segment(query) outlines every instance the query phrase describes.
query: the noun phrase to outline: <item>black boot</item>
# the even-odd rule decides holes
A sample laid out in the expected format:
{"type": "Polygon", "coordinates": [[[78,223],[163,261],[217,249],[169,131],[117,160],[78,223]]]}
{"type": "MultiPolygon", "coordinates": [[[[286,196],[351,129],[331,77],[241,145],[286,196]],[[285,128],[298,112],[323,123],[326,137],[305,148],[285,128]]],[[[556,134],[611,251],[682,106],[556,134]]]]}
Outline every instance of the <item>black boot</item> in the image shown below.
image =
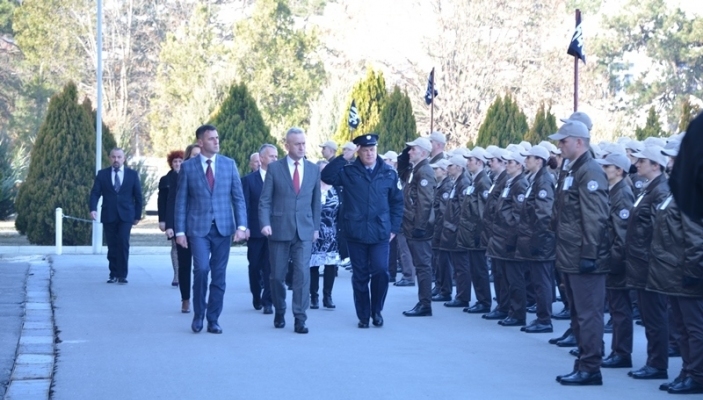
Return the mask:
{"type": "Polygon", "coordinates": [[[310,309],[319,309],[319,298],[318,294],[319,288],[319,267],[315,266],[310,268],[310,309]]]}
{"type": "Polygon", "coordinates": [[[333,288],[337,270],[336,272],[337,267],[333,265],[325,265],[323,275],[323,307],[331,309],[337,308],[336,307],[332,300],[331,293],[333,288]]]}

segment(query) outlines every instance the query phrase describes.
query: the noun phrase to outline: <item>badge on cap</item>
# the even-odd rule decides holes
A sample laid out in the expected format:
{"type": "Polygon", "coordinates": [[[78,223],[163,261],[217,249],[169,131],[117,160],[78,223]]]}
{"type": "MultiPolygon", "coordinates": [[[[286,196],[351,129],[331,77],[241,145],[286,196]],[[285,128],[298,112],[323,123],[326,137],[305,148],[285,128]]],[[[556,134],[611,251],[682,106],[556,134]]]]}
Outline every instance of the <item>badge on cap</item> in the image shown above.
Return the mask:
{"type": "Polygon", "coordinates": [[[635,182],[634,186],[639,189],[641,189],[643,187],[643,183],[642,181],[639,181],[635,182]]]}
{"type": "Polygon", "coordinates": [[[522,203],[524,201],[525,197],[525,195],[523,194],[519,194],[517,198],[518,202],[522,203]]]}
{"type": "Polygon", "coordinates": [[[420,183],[420,185],[424,187],[425,186],[427,186],[428,182],[426,179],[422,179],[420,183]]]}
{"type": "Polygon", "coordinates": [[[367,140],[371,140],[371,135],[367,135],[366,138],[367,140]]]}
{"type": "Polygon", "coordinates": [[[449,193],[445,192],[444,194],[443,192],[442,198],[446,200],[449,196],[449,193]]]}
{"type": "Polygon", "coordinates": [[[625,209],[622,209],[619,213],[619,217],[623,220],[627,220],[629,217],[629,210],[625,209]]]}
{"type": "Polygon", "coordinates": [[[599,186],[597,182],[595,180],[591,180],[593,181],[588,182],[587,186],[588,190],[593,192],[593,191],[597,190],[599,186]]]}
{"type": "Polygon", "coordinates": [[[545,199],[547,197],[547,193],[546,190],[540,190],[538,193],[538,197],[541,199],[545,199]]]}

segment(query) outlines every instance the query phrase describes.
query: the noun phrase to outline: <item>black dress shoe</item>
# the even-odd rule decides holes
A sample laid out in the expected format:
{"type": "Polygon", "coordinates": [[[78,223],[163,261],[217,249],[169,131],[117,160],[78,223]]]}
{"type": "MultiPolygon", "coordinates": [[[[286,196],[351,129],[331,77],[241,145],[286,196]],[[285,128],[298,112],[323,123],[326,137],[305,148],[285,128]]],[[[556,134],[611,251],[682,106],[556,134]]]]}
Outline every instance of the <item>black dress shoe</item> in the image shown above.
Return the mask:
{"type": "Polygon", "coordinates": [[[263,314],[273,314],[273,310],[271,305],[265,305],[267,306],[263,306],[263,314]]]}
{"type": "Polygon", "coordinates": [[[567,377],[569,377],[577,373],[579,371],[574,370],[568,374],[560,375],[557,376],[556,379],[557,382],[561,382],[561,380],[567,377]]]}
{"type": "Polygon", "coordinates": [[[527,313],[531,313],[533,314],[537,312],[537,308],[536,304],[531,306],[530,306],[526,308],[527,313]]]}
{"type": "Polygon", "coordinates": [[[223,330],[222,329],[217,322],[208,322],[207,331],[207,332],[217,334],[222,334],[223,330]]]}
{"type": "Polygon", "coordinates": [[[432,296],[431,300],[434,302],[447,302],[452,300],[451,296],[450,295],[446,295],[438,294],[433,296],[432,296]]]}
{"type": "Polygon", "coordinates": [[[526,325],[521,327],[520,330],[520,331],[524,332],[527,328],[528,327],[537,324],[538,322],[537,320],[533,320],[528,324],[526,325]]]}
{"type": "Polygon", "coordinates": [[[631,357],[627,356],[622,356],[615,354],[610,354],[607,358],[603,359],[601,366],[603,368],[631,368],[632,364],[631,357]]]}
{"type": "Polygon", "coordinates": [[[569,327],[563,334],[562,336],[557,338],[553,338],[549,339],[548,343],[551,344],[558,344],[556,343],[564,339],[570,335],[571,335],[572,330],[569,327]]]}
{"type": "Polygon", "coordinates": [[[479,303],[477,303],[472,306],[466,308],[462,311],[469,313],[474,314],[480,314],[489,313],[490,311],[490,307],[479,303]]]}
{"type": "Polygon", "coordinates": [[[375,313],[372,317],[372,322],[374,326],[379,327],[383,326],[384,322],[383,318],[380,313],[375,313]]]}
{"type": "Polygon", "coordinates": [[[559,313],[553,315],[552,318],[558,320],[567,320],[571,319],[571,317],[570,312],[568,308],[564,307],[559,313]]]}
{"type": "Polygon", "coordinates": [[[300,320],[296,319],[294,325],[294,329],[295,333],[303,334],[307,334],[309,331],[307,327],[305,326],[305,322],[300,320]]]}
{"type": "Polygon", "coordinates": [[[203,317],[201,316],[195,316],[192,322],[191,328],[193,332],[198,333],[202,331],[203,327],[203,317]]]}
{"type": "Polygon", "coordinates": [[[575,338],[572,333],[567,336],[567,337],[557,342],[556,345],[559,347],[575,347],[578,345],[575,338]]]}
{"type": "Polygon", "coordinates": [[[644,322],[640,319],[641,320],[635,320],[635,324],[639,326],[644,326],[644,322]]]}
{"type": "Polygon", "coordinates": [[[673,380],[674,381],[664,383],[659,386],[659,390],[664,391],[668,391],[669,388],[681,382],[685,379],[680,376],[679,376],[673,380]]]}
{"type": "Polygon", "coordinates": [[[411,317],[432,316],[432,311],[431,306],[427,306],[423,305],[419,302],[414,308],[408,311],[404,311],[403,314],[405,316],[411,317]]]}
{"type": "Polygon", "coordinates": [[[319,309],[319,299],[316,295],[315,297],[311,297],[310,302],[310,308],[313,309],[319,309]]]}
{"type": "Polygon", "coordinates": [[[563,385],[573,385],[577,386],[598,385],[602,385],[602,376],[600,372],[595,372],[591,373],[587,372],[579,371],[571,375],[563,377],[559,382],[563,385]]]}
{"type": "Polygon", "coordinates": [[[252,301],[253,306],[255,310],[261,310],[262,308],[261,299],[255,298],[252,301]]]}
{"type": "Polygon", "coordinates": [[[668,379],[668,374],[666,369],[658,369],[650,366],[646,365],[639,370],[627,372],[629,376],[635,379],[649,380],[654,379],[668,379]]]}
{"type": "Polygon", "coordinates": [[[580,356],[580,350],[576,348],[569,350],[569,354],[577,358],[581,357],[580,356]]]}
{"type": "Polygon", "coordinates": [[[324,295],[323,298],[323,307],[330,309],[332,309],[336,308],[336,306],[333,302],[331,296],[328,295],[324,295]]]}
{"type": "Polygon", "coordinates": [[[688,376],[681,382],[676,384],[669,387],[667,391],[670,394],[699,394],[703,393],[703,384],[700,383],[694,380],[692,377],[688,376]]]}
{"type": "Polygon", "coordinates": [[[679,349],[678,348],[670,347],[668,349],[668,357],[681,357],[681,354],[679,349]]]}
{"type": "Polygon", "coordinates": [[[464,301],[461,301],[457,299],[453,299],[453,300],[444,303],[444,306],[447,307],[453,308],[468,307],[468,302],[464,301]]]}
{"type": "Polygon", "coordinates": [[[508,317],[508,313],[499,311],[500,310],[495,309],[494,310],[482,316],[483,319],[492,320],[502,320],[508,317]]]}
{"type": "Polygon", "coordinates": [[[369,328],[369,324],[368,320],[362,321],[364,320],[360,320],[358,323],[358,328],[363,328],[361,329],[369,328]]]}
{"type": "Polygon", "coordinates": [[[435,296],[439,294],[440,294],[440,288],[438,286],[434,286],[431,291],[431,296],[435,296]]]}
{"type": "Polygon", "coordinates": [[[402,287],[406,287],[415,286],[415,282],[413,280],[409,280],[404,278],[394,284],[394,286],[402,287]]]}
{"type": "Polygon", "coordinates": [[[536,323],[526,327],[525,328],[524,332],[529,333],[549,333],[553,332],[553,326],[550,324],[546,324],[536,323]]]}
{"type": "Polygon", "coordinates": [[[117,278],[113,277],[110,277],[107,281],[107,283],[115,283],[117,282],[117,278]]]}
{"type": "Polygon", "coordinates": [[[517,319],[512,317],[508,317],[503,320],[497,322],[499,323],[497,324],[508,327],[520,326],[524,326],[527,322],[523,319],[517,319]]]}
{"type": "Polygon", "coordinates": [[[127,284],[128,282],[129,281],[125,278],[118,278],[117,281],[119,284],[127,284]]]}
{"type": "Polygon", "coordinates": [[[284,328],[285,326],[285,318],[283,313],[276,313],[274,319],[274,327],[277,328],[284,328]]]}

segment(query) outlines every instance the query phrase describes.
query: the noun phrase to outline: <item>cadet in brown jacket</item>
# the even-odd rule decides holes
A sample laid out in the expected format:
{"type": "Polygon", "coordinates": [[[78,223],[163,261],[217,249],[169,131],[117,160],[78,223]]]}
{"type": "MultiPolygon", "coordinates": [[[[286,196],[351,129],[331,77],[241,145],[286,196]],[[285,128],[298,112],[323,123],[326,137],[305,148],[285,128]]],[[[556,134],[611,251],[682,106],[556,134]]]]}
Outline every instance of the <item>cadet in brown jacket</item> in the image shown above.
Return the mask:
{"type": "Polygon", "coordinates": [[[404,209],[402,227],[403,233],[406,237],[416,271],[418,283],[418,295],[419,301],[413,309],[402,312],[406,316],[432,316],[431,301],[432,279],[431,262],[432,256],[431,241],[433,234],[434,218],[433,203],[436,184],[434,173],[429,165],[428,157],[433,147],[427,138],[422,137],[406,144],[411,147],[408,154],[411,167],[407,183],[403,190],[404,200],[404,209]]]}
{"type": "MultiPolygon", "coordinates": [[[[677,394],[686,394],[703,393],[703,221],[693,221],[681,211],[673,198],[670,194],[665,201],[657,208],[650,254],[649,274],[647,281],[647,290],[668,295],[675,325],[682,334],[679,343],[683,363],[681,372],[675,380],[661,385],[660,389],[677,394]]],[[[676,149],[671,151],[665,150],[664,154],[674,157],[679,153],[676,149]]]]}
{"type": "Polygon", "coordinates": [[[492,234],[487,247],[487,255],[493,260],[496,271],[496,277],[501,276],[501,290],[498,299],[499,304],[508,304],[508,315],[497,323],[503,326],[524,326],[526,318],[526,271],[523,262],[516,260],[515,256],[517,241],[517,227],[522,206],[524,202],[527,184],[523,170],[524,158],[516,152],[503,155],[503,159],[507,162],[506,166],[507,180],[496,205],[492,228],[492,234]]]}
{"type": "Polygon", "coordinates": [[[663,173],[668,161],[661,152],[663,148],[656,146],[647,146],[639,153],[632,153],[637,159],[638,174],[648,180],[634,204],[628,223],[626,242],[626,281],[628,288],[637,290],[638,303],[647,339],[647,361],[645,366],[638,370],[629,372],[628,375],[636,379],[668,379],[668,333],[667,298],[662,294],[645,291],[649,267],[649,255],[652,237],[655,209],[668,197],[669,189],[666,177],[663,173]]]}
{"type": "Polygon", "coordinates": [[[442,216],[449,200],[449,196],[453,183],[453,179],[449,176],[447,171],[449,164],[448,160],[443,158],[434,163],[430,163],[430,167],[433,169],[435,178],[437,183],[437,188],[434,195],[433,208],[435,220],[432,242],[432,269],[435,285],[432,291],[432,301],[447,301],[451,300],[452,290],[452,266],[448,252],[440,252],[440,240],[442,232],[442,216]]]}
{"type": "Polygon", "coordinates": [[[601,367],[606,368],[632,368],[631,356],[633,344],[633,310],[629,290],[626,285],[625,264],[625,246],[627,227],[630,215],[630,211],[634,203],[634,196],[631,185],[626,178],[631,166],[630,160],[625,154],[611,153],[604,159],[595,160],[602,166],[607,176],[610,190],[610,215],[608,223],[612,242],[610,250],[611,257],[610,266],[610,271],[606,277],[606,290],[613,329],[610,355],[603,360],[601,367]]]}
{"type": "Polygon", "coordinates": [[[572,331],[577,341],[580,355],[571,373],[557,377],[557,381],[564,385],[602,385],[602,377],[600,372],[602,343],[604,326],[603,317],[605,298],[605,275],[608,271],[610,241],[607,226],[609,208],[607,179],[602,169],[589,153],[590,133],[583,123],[576,121],[567,121],[550,139],[559,141],[559,147],[564,158],[570,161],[558,196],[554,224],[556,228],[556,267],[563,274],[565,288],[569,301],[572,331]]]}
{"type": "Polygon", "coordinates": [[[491,182],[485,170],[485,165],[488,153],[478,146],[467,155],[467,169],[471,176],[470,186],[465,191],[462,203],[457,243],[459,247],[469,251],[470,273],[469,271],[470,282],[462,282],[457,278],[457,290],[468,290],[465,285],[473,285],[477,301],[473,306],[464,308],[464,312],[481,314],[490,312],[492,301],[485,245],[480,241],[483,229],[483,215],[490,192],[491,182]]]}
{"type": "MultiPolygon", "coordinates": [[[[468,307],[471,296],[470,285],[471,280],[468,250],[458,247],[457,242],[458,231],[461,212],[461,207],[466,190],[470,184],[469,178],[465,171],[466,160],[461,154],[456,154],[449,159],[448,176],[452,183],[448,196],[447,204],[441,222],[437,219],[437,224],[441,224],[441,232],[439,248],[439,254],[446,254],[445,258],[449,258],[456,274],[457,288],[456,298],[443,304],[447,307],[468,307]],[[466,284],[460,286],[459,281],[469,283],[468,288],[466,284]]],[[[446,278],[451,289],[451,275],[446,278]]]]}
{"type": "Polygon", "coordinates": [[[540,146],[534,146],[528,151],[521,154],[526,157],[525,163],[528,174],[528,187],[518,226],[517,251],[516,258],[522,261],[530,275],[530,280],[535,290],[536,312],[536,318],[523,330],[528,333],[546,333],[553,332],[551,317],[553,294],[553,275],[555,255],[555,238],[550,226],[553,208],[555,181],[548,164],[550,159],[549,151],[545,148],[540,146]]]}

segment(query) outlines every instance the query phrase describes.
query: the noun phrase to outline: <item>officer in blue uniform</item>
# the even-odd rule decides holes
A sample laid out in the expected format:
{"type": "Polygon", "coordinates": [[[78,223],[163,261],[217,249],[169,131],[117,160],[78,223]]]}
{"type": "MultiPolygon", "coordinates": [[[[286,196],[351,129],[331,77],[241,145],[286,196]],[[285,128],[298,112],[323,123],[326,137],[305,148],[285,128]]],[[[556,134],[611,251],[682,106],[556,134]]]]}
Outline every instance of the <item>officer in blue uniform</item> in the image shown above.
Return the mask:
{"type": "Polygon", "coordinates": [[[400,231],[403,211],[403,197],[396,171],[385,163],[377,154],[378,134],[367,134],[356,137],[352,142],[357,145],[357,158],[352,163],[353,154],[335,158],[321,172],[321,180],[330,185],[344,187],[342,192],[344,207],[340,220],[344,234],[347,240],[352,269],[352,282],[355,306],[360,328],[368,328],[370,319],[377,328],[383,325],[382,311],[389,284],[388,262],[389,258],[389,242],[400,231]]]}

